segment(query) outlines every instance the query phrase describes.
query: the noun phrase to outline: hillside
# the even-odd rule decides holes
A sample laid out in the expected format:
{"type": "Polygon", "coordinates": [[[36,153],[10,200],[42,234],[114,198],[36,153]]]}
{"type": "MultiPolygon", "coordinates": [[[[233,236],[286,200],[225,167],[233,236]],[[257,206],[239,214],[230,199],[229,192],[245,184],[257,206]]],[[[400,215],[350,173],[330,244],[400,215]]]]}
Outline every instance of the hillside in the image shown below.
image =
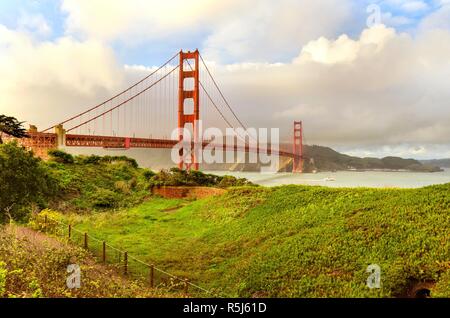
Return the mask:
{"type": "Polygon", "coordinates": [[[421,161],[423,164],[430,165],[438,166],[442,168],[450,168],[450,159],[437,159],[435,160],[423,160],[421,161]]]}
{"type": "Polygon", "coordinates": [[[129,297],[182,297],[181,293],[170,292],[167,288],[150,289],[141,281],[128,279],[119,274],[118,269],[112,266],[101,265],[88,253],[84,249],[69,245],[27,228],[16,226],[0,227],[0,299],[4,297],[13,298],[55,298],[68,297],[72,298],[129,297]],[[80,289],[71,289],[65,288],[68,275],[66,267],[74,262],[80,266],[82,277],[80,289]]]}
{"type": "Polygon", "coordinates": [[[151,194],[151,188],[155,186],[213,186],[223,188],[234,186],[253,185],[249,181],[228,176],[215,176],[196,171],[182,171],[176,168],[155,172],[148,169],[139,168],[135,160],[125,157],[119,157],[79,156],[73,157],[65,153],[57,152],[51,160],[45,163],[45,167],[58,186],[58,195],[48,201],[49,207],[62,211],[72,211],[83,212],[95,210],[110,210],[133,207],[145,201],[151,194]]]}
{"type": "MultiPolygon", "coordinates": [[[[391,170],[395,171],[400,170],[419,172],[437,172],[442,171],[439,166],[433,163],[422,163],[413,159],[405,159],[397,157],[375,158],[361,158],[342,154],[330,148],[316,145],[310,146],[304,144],[304,171],[308,173],[315,171],[336,171],[355,170],[359,171],[372,170],[391,170]]],[[[235,171],[260,171],[261,164],[246,164],[242,163],[232,164],[216,164],[203,165],[202,168],[206,170],[218,171],[222,170],[235,171]]],[[[286,160],[280,159],[279,172],[292,172],[292,159],[286,160]]],[[[292,145],[280,145],[280,149],[286,151],[292,151],[292,145]]]]}
{"type": "Polygon", "coordinates": [[[406,170],[420,172],[435,172],[440,171],[439,167],[432,164],[425,164],[413,159],[405,159],[397,157],[386,157],[381,159],[377,158],[360,158],[342,154],[328,147],[316,146],[305,146],[305,158],[306,156],[305,166],[306,170],[310,171],[315,169],[319,171],[346,170],[406,170]]]}
{"type": "Polygon", "coordinates": [[[91,233],[145,261],[164,265],[165,270],[183,277],[223,296],[238,297],[393,297],[410,295],[413,290],[425,282],[434,297],[450,297],[450,241],[447,236],[450,225],[450,184],[413,190],[373,189],[332,189],[319,187],[285,186],[271,189],[259,187],[230,189],[225,195],[197,201],[171,200],[154,197],[137,207],[113,213],[107,212],[82,216],[73,214],[59,216],[64,220],[73,223],[77,229],[91,233]],[[366,267],[371,264],[378,264],[382,269],[382,288],[373,290],[366,287],[366,267]]]}
{"type": "MultiPolygon", "coordinates": [[[[47,229],[33,215],[49,215],[64,223],[62,229],[67,232],[67,223],[73,224],[72,244],[50,240],[48,245],[28,240],[0,231],[0,296],[35,297],[45,296],[64,297],[117,297],[140,296],[135,284],[120,286],[120,276],[110,278],[98,274],[98,268],[93,257],[74,246],[82,246],[84,233],[89,233],[89,251],[101,255],[102,241],[108,242],[108,260],[117,265],[123,264],[123,251],[128,251],[130,259],[129,270],[132,279],[142,276],[148,281],[148,272],[140,272],[144,267],[136,259],[149,264],[156,264],[162,271],[184,278],[220,296],[239,297],[392,297],[413,295],[420,286],[426,286],[434,297],[450,297],[450,241],[447,236],[450,225],[450,184],[411,190],[385,189],[341,189],[301,186],[286,186],[271,188],[254,186],[246,180],[177,170],[156,172],[139,168],[133,160],[125,157],[74,157],[57,151],[49,162],[35,162],[41,177],[48,181],[52,191],[41,192],[35,201],[24,201],[20,209],[6,211],[1,219],[25,223],[35,229],[47,229]],[[227,189],[224,194],[200,200],[184,199],[165,199],[151,194],[151,187],[165,186],[206,186],[227,189]],[[66,274],[64,269],[71,257],[76,256],[87,272],[92,288],[82,295],[70,295],[58,285],[66,274]],[[378,264],[382,270],[382,288],[373,290],[366,287],[367,265],[378,264]],[[98,285],[112,286],[110,290],[99,290],[98,285]]],[[[1,145],[3,163],[15,163],[24,150],[13,145],[1,145]]],[[[7,183],[16,180],[4,177],[4,188],[14,194],[20,189],[7,183]]],[[[165,292],[141,289],[145,295],[169,295],[165,292]]],[[[157,279],[166,286],[172,286],[171,278],[165,276],[157,279]]]]}

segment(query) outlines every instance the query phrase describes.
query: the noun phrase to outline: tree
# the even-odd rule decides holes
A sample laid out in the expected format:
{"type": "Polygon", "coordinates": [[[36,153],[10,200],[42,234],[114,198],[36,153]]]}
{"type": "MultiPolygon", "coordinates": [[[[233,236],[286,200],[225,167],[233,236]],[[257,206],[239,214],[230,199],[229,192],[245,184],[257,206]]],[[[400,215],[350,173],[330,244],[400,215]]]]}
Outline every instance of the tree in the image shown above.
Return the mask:
{"type": "Polygon", "coordinates": [[[32,204],[45,205],[47,199],[57,193],[57,183],[51,176],[47,168],[39,158],[34,157],[33,153],[18,145],[16,141],[4,144],[0,144],[0,224],[8,220],[15,219],[20,219],[28,215],[32,204]]]}
{"type": "Polygon", "coordinates": [[[17,138],[27,138],[29,137],[25,130],[22,126],[24,122],[19,122],[16,118],[8,116],[2,115],[0,115],[0,144],[4,143],[3,142],[2,137],[4,133],[17,138]]]}

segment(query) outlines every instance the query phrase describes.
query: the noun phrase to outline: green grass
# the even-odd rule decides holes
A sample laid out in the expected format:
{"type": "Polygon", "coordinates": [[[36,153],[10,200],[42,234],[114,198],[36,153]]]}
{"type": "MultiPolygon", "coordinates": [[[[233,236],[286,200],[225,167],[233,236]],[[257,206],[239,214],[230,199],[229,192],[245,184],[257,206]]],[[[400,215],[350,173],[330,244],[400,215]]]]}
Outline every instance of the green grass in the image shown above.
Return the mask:
{"type": "Polygon", "coordinates": [[[450,184],[444,185],[411,190],[381,189],[334,189],[318,187],[288,186],[273,188],[252,187],[230,189],[225,195],[197,201],[171,200],[154,197],[137,207],[122,211],[98,213],[82,216],[74,214],[64,217],[82,231],[86,231],[116,247],[126,250],[132,255],[192,281],[223,296],[240,297],[258,296],[265,297],[392,297],[403,294],[413,281],[432,281],[436,283],[432,290],[433,297],[450,297],[450,184]],[[368,289],[366,267],[371,264],[379,264],[382,270],[382,289],[368,289]]]}

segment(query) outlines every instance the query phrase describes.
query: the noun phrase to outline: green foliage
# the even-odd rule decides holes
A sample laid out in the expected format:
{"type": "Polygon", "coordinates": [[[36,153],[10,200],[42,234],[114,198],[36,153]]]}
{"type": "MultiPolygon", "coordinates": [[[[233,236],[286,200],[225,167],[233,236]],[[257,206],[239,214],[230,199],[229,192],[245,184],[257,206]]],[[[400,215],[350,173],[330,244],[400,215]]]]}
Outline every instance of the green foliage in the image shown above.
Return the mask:
{"type": "Polygon", "coordinates": [[[149,180],[157,174],[153,171],[149,169],[144,169],[143,173],[143,177],[147,180],[149,180]]]}
{"type": "Polygon", "coordinates": [[[125,163],[129,164],[132,168],[137,168],[139,167],[137,162],[135,159],[124,156],[103,156],[105,157],[101,157],[101,162],[106,163],[114,164],[115,163],[125,163]]]}
{"type": "Polygon", "coordinates": [[[101,157],[96,155],[86,156],[81,155],[75,157],[75,161],[76,163],[81,165],[92,164],[99,164],[101,160],[101,157]]]}
{"type": "Polygon", "coordinates": [[[6,282],[7,274],[6,263],[4,262],[0,262],[0,298],[4,297],[6,290],[6,282]]]}
{"type": "Polygon", "coordinates": [[[71,164],[74,163],[74,158],[72,155],[60,150],[52,149],[48,151],[48,155],[50,156],[51,160],[55,162],[67,164],[71,164]]]}
{"type": "Polygon", "coordinates": [[[29,137],[25,130],[22,126],[24,122],[19,122],[16,118],[8,116],[2,115],[0,115],[0,144],[4,143],[3,142],[2,137],[3,133],[5,133],[13,137],[20,138],[25,138],[29,137]]]}
{"type": "Polygon", "coordinates": [[[118,201],[119,201],[119,195],[115,192],[107,189],[99,188],[93,193],[92,194],[90,200],[92,204],[93,207],[102,208],[112,208],[116,206],[118,201]]]}
{"type": "Polygon", "coordinates": [[[17,220],[21,219],[29,215],[32,204],[36,204],[42,207],[46,205],[48,199],[54,196],[58,189],[57,182],[51,176],[45,164],[39,159],[34,157],[32,153],[12,142],[0,145],[0,223],[7,221],[10,217],[17,220]]]}
{"type": "Polygon", "coordinates": [[[12,145],[3,145],[5,155],[0,156],[1,177],[8,181],[0,185],[2,187],[0,207],[2,214],[1,222],[6,220],[5,209],[12,209],[17,219],[29,214],[28,204],[35,203],[41,208],[46,207],[49,200],[53,208],[64,211],[87,211],[91,209],[113,209],[133,206],[140,203],[150,195],[149,187],[159,185],[213,186],[223,187],[238,186],[251,184],[245,179],[238,179],[231,177],[222,177],[206,174],[196,171],[187,172],[176,169],[161,172],[157,174],[148,169],[140,169],[135,160],[124,156],[73,156],[62,151],[56,150],[49,151],[51,160],[44,163],[22,148],[12,145]],[[26,161],[21,159],[26,153],[26,161]],[[16,155],[13,150],[21,153],[16,155]]]}
{"type": "Polygon", "coordinates": [[[58,210],[69,211],[86,211],[91,210],[127,207],[141,203],[150,193],[148,189],[149,185],[148,179],[145,175],[147,170],[138,168],[135,160],[125,157],[110,157],[112,156],[101,157],[93,155],[94,156],[76,156],[73,164],[67,164],[51,161],[46,163],[48,168],[52,175],[58,182],[61,190],[58,200],[54,200],[52,206],[58,210]]]}
{"type": "Polygon", "coordinates": [[[55,232],[59,225],[58,221],[59,222],[62,222],[64,220],[59,212],[49,209],[44,209],[38,214],[41,222],[38,222],[37,218],[34,217],[29,220],[28,224],[32,229],[40,231],[44,231],[55,232]],[[45,219],[49,220],[53,220],[55,222],[49,222],[45,223],[45,219]]]}
{"type": "Polygon", "coordinates": [[[244,178],[236,178],[232,176],[223,176],[216,179],[217,185],[217,186],[221,188],[238,187],[247,186],[252,185],[251,182],[244,178]]]}
{"type": "Polygon", "coordinates": [[[223,195],[193,202],[153,198],[138,207],[113,213],[99,213],[86,216],[70,216],[66,217],[80,230],[89,232],[145,261],[164,264],[166,269],[225,296],[236,297],[392,297],[403,294],[413,281],[431,281],[437,283],[431,290],[433,297],[450,297],[450,242],[447,237],[450,226],[450,184],[411,190],[381,189],[335,189],[319,187],[287,186],[273,188],[253,187],[232,188],[223,195]],[[382,288],[372,290],[366,287],[366,267],[371,264],[379,264],[382,270],[382,288]]]}
{"type": "Polygon", "coordinates": [[[138,164],[136,160],[135,159],[124,156],[101,156],[93,155],[87,156],[81,155],[75,157],[75,162],[78,164],[83,165],[92,164],[97,165],[102,163],[106,164],[110,164],[125,163],[129,165],[134,168],[138,168],[138,164]]]}
{"type": "Polygon", "coordinates": [[[156,174],[150,177],[150,186],[194,186],[217,187],[223,187],[223,188],[235,186],[254,185],[246,179],[240,179],[230,176],[219,176],[210,174],[206,174],[200,171],[191,170],[189,171],[173,168],[169,170],[163,170],[156,174]]]}

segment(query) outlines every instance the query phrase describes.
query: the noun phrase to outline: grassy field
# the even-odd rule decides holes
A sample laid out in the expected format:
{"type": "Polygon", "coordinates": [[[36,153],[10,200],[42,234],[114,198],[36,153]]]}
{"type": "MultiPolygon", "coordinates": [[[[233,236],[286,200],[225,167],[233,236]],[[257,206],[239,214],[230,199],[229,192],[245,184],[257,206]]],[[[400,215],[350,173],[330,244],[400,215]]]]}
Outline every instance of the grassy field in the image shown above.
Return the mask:
{"type": "Polygon", "coordinates": [[[392,297],[405,295],[406,291],[417,282],[429,282],[433,297],[450,297],[450,184],[411,190],[381,189],[334,189],[318,187],[288,186],[273,188],[252,187],[234,188],[221,196],[196,201],[174,200],[152,197],[136,207],[112,212],[98,212],[88,215],[66,214],[60,218],[75,225],[76,230],[86,231],[116,247],[126,250],[132,255],[192,281],[222,296],[245,297],[392,297]],[[381,268],[381,289],[369,289],[366,285],[368,274],[366,270],[369,264],[378,264],[381,268]]]}

